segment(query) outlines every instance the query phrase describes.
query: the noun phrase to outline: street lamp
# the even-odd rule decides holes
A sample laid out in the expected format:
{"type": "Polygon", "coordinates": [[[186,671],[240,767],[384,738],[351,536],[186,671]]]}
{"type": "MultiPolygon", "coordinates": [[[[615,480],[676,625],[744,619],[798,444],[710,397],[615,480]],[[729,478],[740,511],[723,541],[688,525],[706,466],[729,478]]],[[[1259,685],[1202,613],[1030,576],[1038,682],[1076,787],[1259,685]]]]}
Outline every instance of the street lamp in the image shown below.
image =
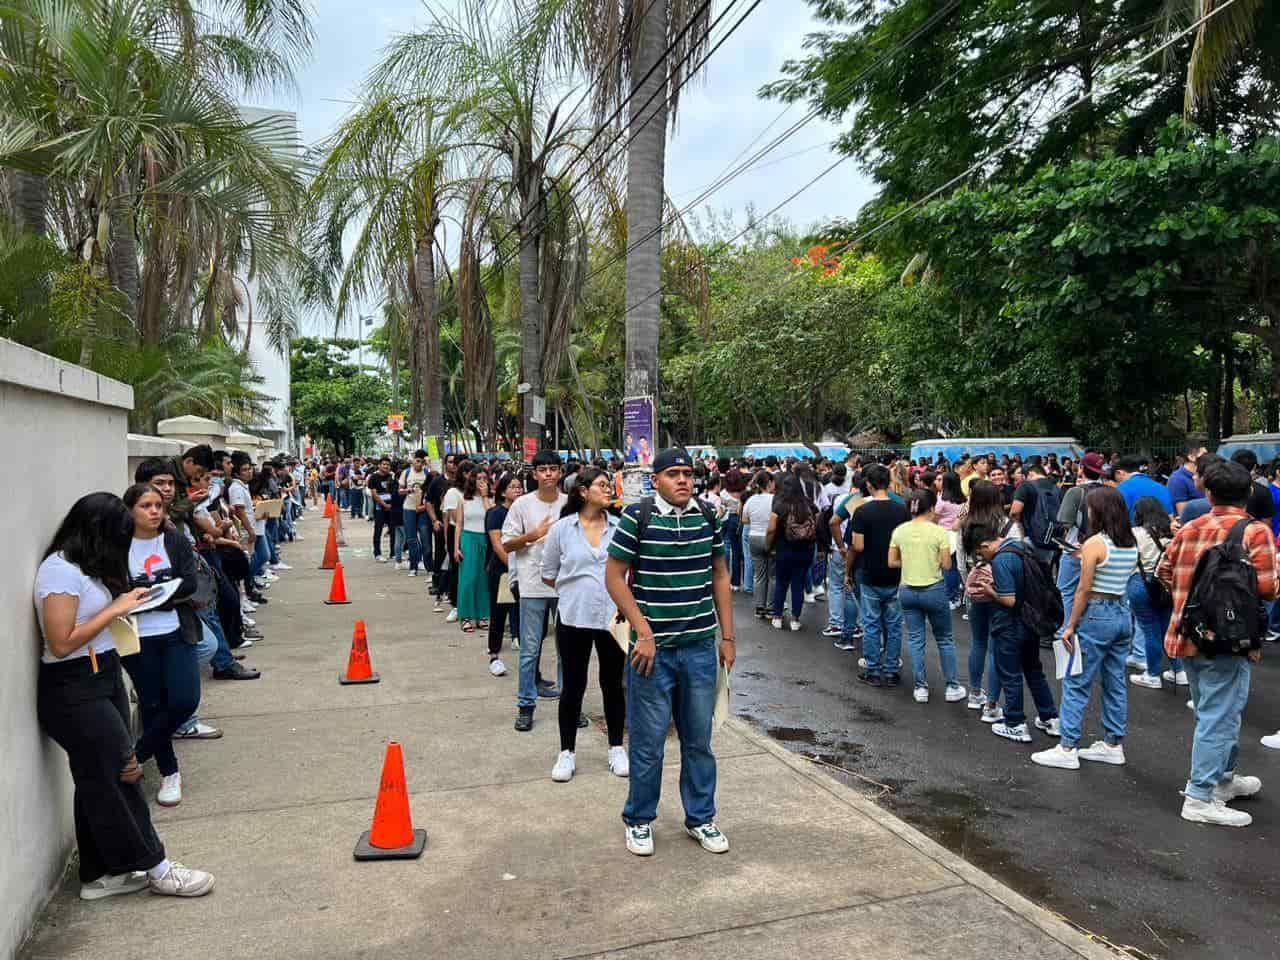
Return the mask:
{"type": "Polygon", "coordinates": [[[360,315],[357,319],[358,349],[358,369],[363,374],[363,328],[373,325],[375,318],[373,315],[360,315]]]}

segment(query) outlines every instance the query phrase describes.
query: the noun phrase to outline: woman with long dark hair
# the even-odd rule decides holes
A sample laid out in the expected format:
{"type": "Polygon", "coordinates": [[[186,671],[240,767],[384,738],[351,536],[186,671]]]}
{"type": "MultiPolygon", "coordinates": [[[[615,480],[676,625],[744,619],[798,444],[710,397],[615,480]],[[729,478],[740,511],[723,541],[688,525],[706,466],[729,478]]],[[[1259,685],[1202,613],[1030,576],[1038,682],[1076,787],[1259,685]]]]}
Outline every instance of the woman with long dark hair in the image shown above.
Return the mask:
{"type": "Polygon", "coordinates": [[[546,585],[556,589],[558,597],[558,645],[563,665],[563,684],[558,711],[561,748],[552,771],[553,781],[568,782],[576,770],[576,738],[592,648],[596,649],[608,738],[608,766],[620,778],[629,775],[628,755],[622,745],[625,714],[623,679],[625,656],[610,631],[617,610],[604,584],[609,548],[619,520],[607,512],[612,499],[612,485],[606,472],[592,466],[577,471],[559,520],[549,530],[542,553],[541,578],[546,585]]]}
{"type": "Polygon", "coordinates": [[[1146,655],[1146,669],[1129,677],[1131,684],[1161,690],[1164,681],[1178,685],[1189,685],[1189,680],[1181,658],[1171,658],[1170,668],[1162,673],[1161,666],[1165,659],[1164,643],[1172,615],[1172,607],[1167,594],[1153,597],[1147,586],[1146,577],[1153,576],[1166,548],[1173,539],[1170,517],[1156,497],[1142,497],[1135,502],[1132,528],[1138,552],[1138,571],[1129,579],[1127,597],[1135,619],[1142,632],[1146,655]]]}
{"type": "Polygon", "coordinates": [[[755,617],[764,620],[769,604],[768,591],[773,579],[774,567],[774,555],[767,540],[767,536],[771,521],[775,484],[774,476],[766,470],[761,470],[754,477],[750,494],[744,502],[741,513],[744,539],[746,540],[748,560],[744,577],[749,573],[753,589],[755,617]]]}
{"type": "Polygon", "coordinates": [[[121,499],[110,493],[94,493],[77,500],[59,526],[36,574],[33,595],[43,642],[39,677],[37,714],[42,728],[67,754],[75,790],[73,804],[82,899],[94,900],[144,889],[167,895],[200,896],[213,888],[213,876],[168,860],[153,826],[141,785],[142,773],[129,729],[129,701],[110,624],[143,604],[151,587],[129,589],[129,560],[134,520],[121,499]]]}
{"type": "Polygon", "coordinates": [[[938,496],[935,508],[938,525],[949,533],[951,542],[952,564],[943,574],[951,609],[958,609],[962,606],[964,593],[963,584],[956,560],[956,555],[960,550],[958,523],[967,501],[959,475],[951,470],[937,475],[933,487],[938,496]]]}
{"type": "Polygon", "coordinates": [[[1124,498],[1115,487],[1099,486],[1085,496],[1090,530],[1095,532],[1080,546],[1081,576],[1071,611],[1060,637],[1067,649],[1081,658],[1082,668],[1078,674],[1070,671],[1063,677],[1060,716],[1061,742],[1053,748],[1031,755],[1038,765],[1077,770],[1081,759],[1118,765],[1126,763],[1122,744],[1127,723],[1127,686],[1124,666],[1132,635],[1132,615],[1127,597],[1128,585],[1137,568],[1138,551],[1124,498]],[[1082,736],[1083,716],[1097,678],[1101,683],[1104,738],[1083,749],[1077,749],[1082,736]]]}
{"type": "Polygon", "coordinates": [[[791,611],[790,630],[801,630],[800,618],[805,598],[805,582],[815,554],[818,516],[806,493],[799,477],[792,473],[785,473],[779,478],[769,518],[766,539],[767,547],[776,548],[777,575],[773,603],[773,629],[782,629],[784,606],[788,591],[791,595],[791,611]]]}
{"type": "Polygon", "coordinates": [[[524,483],[516,472],[506,472],[499,476],[495,485],[496,503],[486,513],[485,527],[489,543],[487,570],[490,602],[490,615],[488,635],[489,670],[494,677],[506,674],[506,667],[500,657],[505,624],[509,620],[512,637],[519,637],[519,605],[516,596],[515,576],[509,570],[509,555],[502,543],[502,528],[511,504],[524,493],[524,483]],[[505,574],[512,599],[502,600],[502,579],[505,574]]]}
{"type": "Polygon", "coordinates": [[[993,604],[987,597],[986,586],[992,582],[991,565],[981,558],[976,542],[969,532],[977,529],[1002,531],[1010,524],[1003,508],[1003,495],[999,487],[987,480],[976,480],[971,484],[967,510],[960,523],[961,551],[955,556],[966,561],[967,574],[964,580],[964,588],[968,596],[971,640],[968,661],[969,692],[967,705],[969,709],[982,711],[981,721],[994,724],[1004,719],[999,704],[1001,687],[995,661],[995,644],[991,642],[990,627],[993,604]]]}
{"type": "Polygon", "coordinates": [[[463,632],[470,633],[476,631],[477,623],[482,630],[488,630],[489,598],[486,570],[488,558],[488,541],[485,531],[485,517],[492,504],[488,474],[478,467],[466,474],[462,490],[462,498],[455,511],[454,521],[456,542],[454,559],[458,562],[457,604],[463,632]]]}

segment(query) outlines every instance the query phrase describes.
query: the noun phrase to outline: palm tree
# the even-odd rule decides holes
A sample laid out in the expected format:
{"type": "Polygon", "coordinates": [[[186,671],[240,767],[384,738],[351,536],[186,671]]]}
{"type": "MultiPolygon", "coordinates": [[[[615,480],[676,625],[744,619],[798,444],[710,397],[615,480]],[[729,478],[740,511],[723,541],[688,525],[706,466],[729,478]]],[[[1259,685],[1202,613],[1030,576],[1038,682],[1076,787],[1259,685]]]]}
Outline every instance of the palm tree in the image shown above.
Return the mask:
{"type": "Polygon", "coordinates": [[[1192,22],[1209,16],[1196,31],[1194,45],[1188,62],[1185,97],[1185,112],[1189,116],[1213,97],[1214,90],[1226,79],[1237,62],[1237,53],[1253,44],[1258,34],[1265,5],[1264,0],[1183,0],[1166,0],[1166,25],[1175,27],[1184,21],[1192,22]]]}
{"type": "Polygon", "coordinates": [[[578,64],[596,76],[595,108],[602,118],[626,102],[628,135],[626,219],[629,244],[626,257],[626,349],[624,395],[659,397],[658,347],[661,315],[662,227],[664,211],[664,173],[667,124],[675,120],[681,89],[689,78],[689,65],[698,62],[706,45],[710,20],[710,3],[695,4],[685,0],[614,0],[585,5],[572,46],[578,64]]]}

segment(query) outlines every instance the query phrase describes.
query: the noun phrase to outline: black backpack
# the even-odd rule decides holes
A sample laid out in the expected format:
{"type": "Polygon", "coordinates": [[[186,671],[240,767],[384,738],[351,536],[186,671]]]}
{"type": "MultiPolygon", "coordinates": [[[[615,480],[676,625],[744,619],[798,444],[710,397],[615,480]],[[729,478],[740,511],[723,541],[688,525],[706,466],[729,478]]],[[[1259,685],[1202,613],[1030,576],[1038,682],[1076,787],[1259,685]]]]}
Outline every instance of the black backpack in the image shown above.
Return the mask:
{"type": "Polygon", "coordinates": [[[1031,515],[1027,520],[1025,533],[1027,537],[1036,547],[1047,548],[1054,548],[1053,538],[1057,516],[1061,503],[1061,494],[1056,484],[1045,484],[1044,486],[1036,485],[1037,499],[1031,515]]]}
{"type": "Polygon", "coordinates": [[[1049,565],[1023,543],[1015,542],[1012,547],[1022,559],[1024,570],[1024,586],[1023,595],[1018,601],[1016,610],[1022,622],[1035,637],[1042,640],[1050,639],[1061,627],[1064,620],[1062,597],[1053,577],[1049,565]]]}
{"type": "Polygon", "coordinates": [[[1221,655],[1238,656],[1260,649],[1267,627],[1267,611],[1259,593],[1257,573],[1243,542],[1245,530],[1252,520],[1244,517],[1233,526],[1226,539],[1206,550],[1198,560],[1180,624],[1181,635],[1194,644],[1202,655],[1211,658],[1221,655]]]}
{"type": "MultiPolygon", "coordinates": [[[[636,545],[638,550],[651,519],[655,506],[655,500],[651,497],[644,497],[639,502],[639,508],[637,516],[636,545]]],[[[716,529],[716,518],[713,508],[702,499],[694,497],[693,501],[711,529],[714,537],[716,529]]]]}

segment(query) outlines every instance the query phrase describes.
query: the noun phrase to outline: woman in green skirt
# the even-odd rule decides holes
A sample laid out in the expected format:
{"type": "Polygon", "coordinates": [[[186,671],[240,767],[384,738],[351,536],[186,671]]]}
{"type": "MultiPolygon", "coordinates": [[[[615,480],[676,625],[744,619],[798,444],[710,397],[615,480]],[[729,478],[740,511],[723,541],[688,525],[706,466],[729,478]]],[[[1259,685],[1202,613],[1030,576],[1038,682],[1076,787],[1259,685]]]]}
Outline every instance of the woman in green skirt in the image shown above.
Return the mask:
{"type": "Polygon", "coordinates": [[[457,507],[454,521],[458,539],[455,551],[455,559],[458,563],[457,608],[463,631],[470,634],[478,628],[487,629],[490,604],[486,570],[490,546],[485,530],[485,516],[491,505],[488,475],[483,470],[475,469],[466,476],[462,492],[463,498],[457,507]]]}

